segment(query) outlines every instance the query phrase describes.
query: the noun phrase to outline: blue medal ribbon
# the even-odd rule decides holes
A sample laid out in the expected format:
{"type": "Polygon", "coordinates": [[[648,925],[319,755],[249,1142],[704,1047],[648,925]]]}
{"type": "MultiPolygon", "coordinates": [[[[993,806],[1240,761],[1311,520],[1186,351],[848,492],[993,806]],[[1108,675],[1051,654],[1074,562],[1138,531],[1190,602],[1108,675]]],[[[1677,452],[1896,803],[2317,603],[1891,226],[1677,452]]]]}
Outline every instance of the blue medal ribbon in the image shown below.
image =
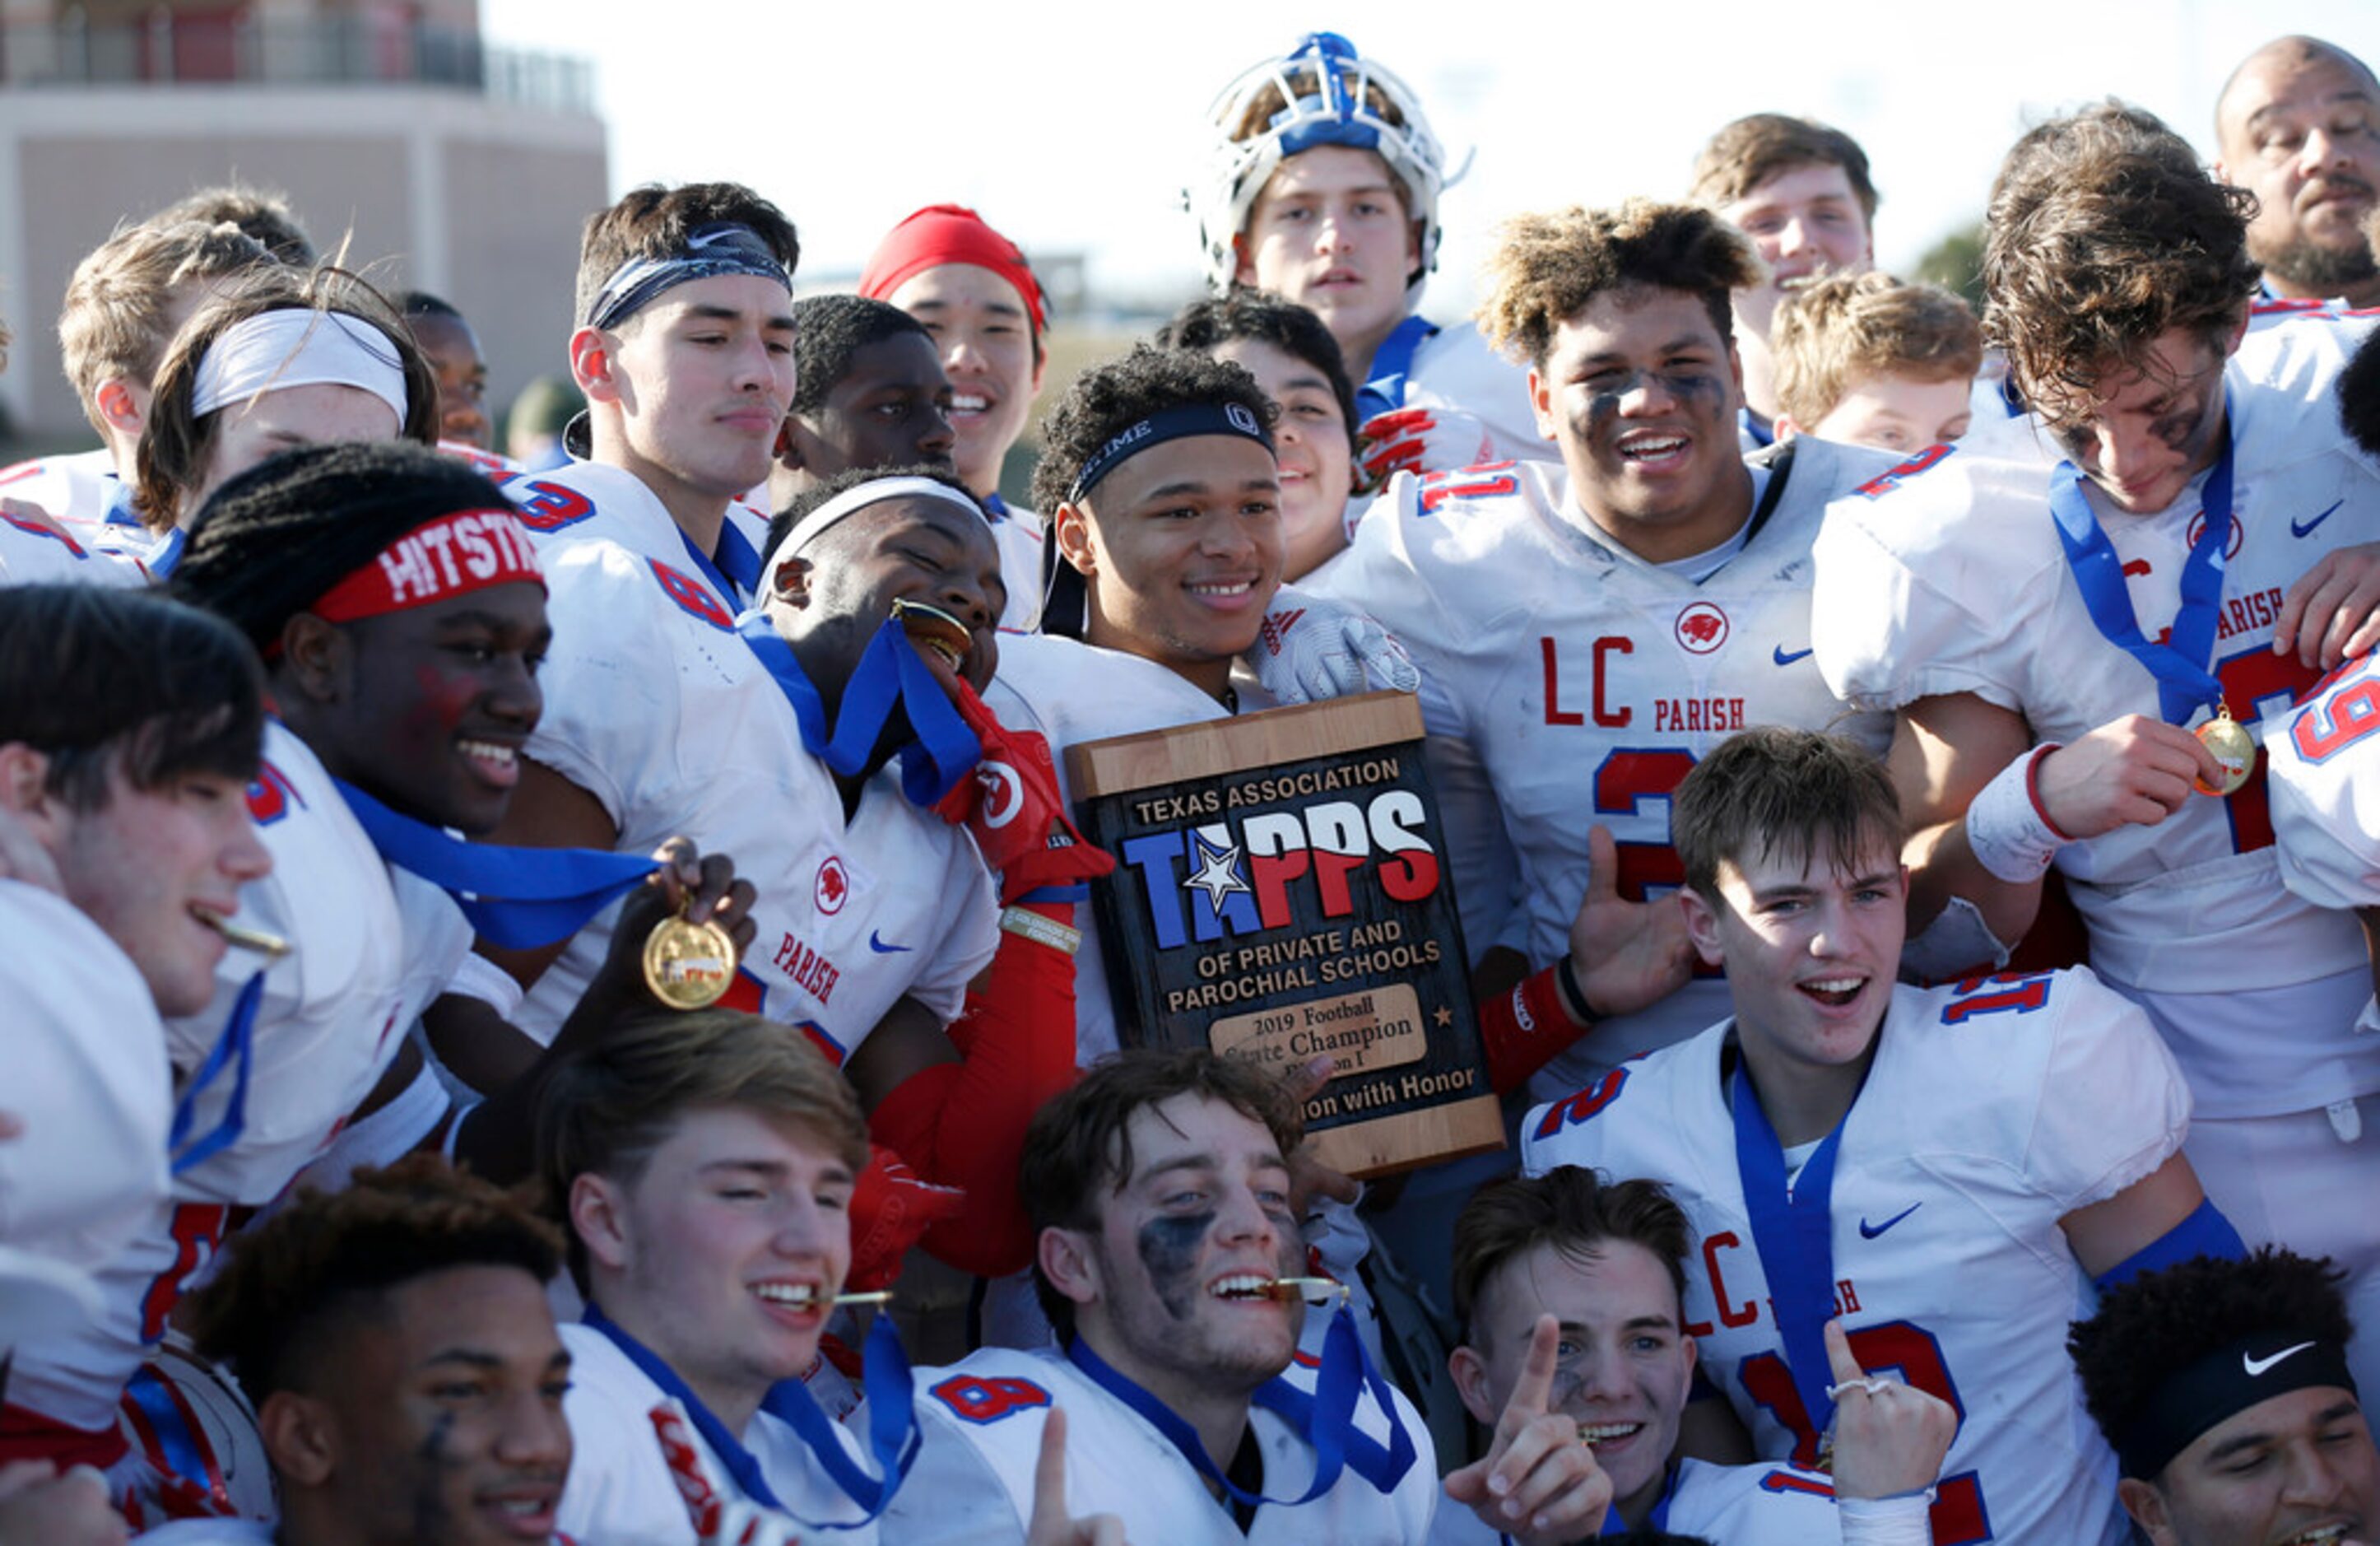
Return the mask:
{"type": "Polygon", "coordinates": [[[469,843],[419,820],[398,813],[354,785],[334,779],[348,807],[383,860],[440,887],[453,896],[480,936],[503,949],[535,949],[567,938],[604,907],[654,872],[659,866],[648,856],[589,849],[518,847],[469,843]]]}
{"type": "Polygon", "coordinates": [[[1823,1338],[1824,1324],[1833,1315],[1835,1284],[1831,1253],[1830,1190],[1845,1117],[1821,1142],[1791,1185],[1788,1183],[1781,1144],[1761,1103],[1748,1070],[1738,1067],[1731,1097],[1738,1172],[1755,1243],[1781,1336],[1786,1364],[1814,1431],[1824,1432],[1832,1420],[1831,1370],[1823,1338]]]}
{"type": "Polygon", "coordinates": [[[1067,1347],[1068,1357],[1090,1378],[1155,1427],[1203,1476],[1245,1507],[1301,1505],[1329,1492],[1349,1468],[1384,1495],[1394,1491],[1416,1458],[1416,1447],[1398,1417],[1391,1392],[1366,1356],[1350,1310],[1342,1306],[1327,1332],[1315,1389],[1311,1395],[1278,1375],[1253,1393],[1252,1403],[1278,1414],[1308,1443],[1315,1454],[1316,1474],[1305,1493],[1293,1499],[1278,1499],[1239,1489],[1215,1464],[1194,1428],[1146,1389],[1111,1367],[1077,1335],[1067,1347]],[[1360,1391],[1368,1388],[1390,1425],[1392,1441],[1385,1447],[1354,1428],[1354,1414],[1360,1391]]]}
{"type": "Polygon", "coordinates": [[[805,1519],[786,1507],[770,1486],[759,1460],[665,1362],[589,1302],[583,1323],[607,1337],[660,1389],[681,1405],[704,1441],[746,1497],[811,1529],[856,1529],[880,1516],[910,1471],[923,1438],[914,1416],[914,1384],[909,1362],[889,1314],[878,1313],[865,1346],[863,1387],[868,1416],[869,1450],[879,1475],[868,1476],[843,1447],[833,1425],[800,1379],[783,1380],[770,1389],[759,1408],[792,1428],[840,1491],[865,1513],[857,1521],[825,1523],[805,1519]]]}
{"type": "Polygon", "coordinates": [[[1412,360],[1419,344],[1440,330],[1417,314],[1409,314],[1384,338],[1375,353],[1367,381],[1363,383],[1356,394],[1357,427],[1378,415],[1403,407],[1412,360]]]}
{"type": "Polygon", "coordinates": [[[2185,562],[2180,583],[2180,603],[2167,643],[2149,641],[2140,627],[2126,586],[2122,564],[2082,493],[2083,476],[2070,461],[2061,462],[2052,476],[2049,505],[2066,558],[2090,616],[2103,636],[2131,654],[2156,677],[2161,716],[2170,724],[2182,724],[2201,707],[2214,707],[2222,701],[2222,685],[2207,669],[2219,622],[2227,549],[2233,526],[2233,463],[2228,420],[2223,447],[2207,473],[2202,496],[2203,528],[2185,562]]]}
{"type": "Polygon", "coordinates": [[[896,703],[904,710],[917,739],[899,751],[904,792],[913,804],[928,809],[939,803],[973,770],[981,756],[981,745],[896,619],[888,619],[870,641],[845,687],[835,723],[830,731],[822,698],[802,669],[791,647],[764,615],[748,614],[738,622],[738,632],[795,710],[804,747],[840,775],[862,774],[896,703]]]}
{"type": "Polygon", "coordinates": [[[705,554],[681,527],[679,533],[686,553],[706,580],[719,592],[732,615],[758,603],[760,591],[762,557],[731,519],[722,518],[719,542],[715,554],[705,554]]]}
{"type": "Polygon", "coordinates": [[[224,1031],[176,1104],[169,1130],[168,1147],[171,1175],[179,1176],[234,1144],[244,1132],[246,1102],[253,1059],[253,1030],[264,986],[265,969],[257,970],[237,994],[224,1031]],[[226,1066],[233,1069],[233,1086],[223,1115],[214,1128],[195,1141],[188,1141],[200,1097],[222,1077],[226,1066]]]}

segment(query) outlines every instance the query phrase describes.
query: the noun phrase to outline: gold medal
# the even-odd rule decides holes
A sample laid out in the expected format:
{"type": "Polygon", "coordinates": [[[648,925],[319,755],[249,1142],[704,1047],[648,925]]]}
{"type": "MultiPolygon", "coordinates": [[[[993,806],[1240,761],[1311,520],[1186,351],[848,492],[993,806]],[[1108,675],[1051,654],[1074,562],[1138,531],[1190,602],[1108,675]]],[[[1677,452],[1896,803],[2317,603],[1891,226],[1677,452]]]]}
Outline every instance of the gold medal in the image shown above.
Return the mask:
{"type": "Polygon", "coordinates": [[[647,985],[659,1001],[681,1012],[704,1008],[721,999],[733,980],[735,958],[734,943],[726,932],[712,922],[693,923],[681,915],[664,919],[649,933],[641,963],[647,985]]]}
{"type": "Polygon", "coordinates": [[[2194,780],[2195,787],[2203,794],[2228,796],[2239,790],[2250,778],[2259,748],[2253,736],[2233,719],[2227,706],[2218,706],[2216,717],[2199,725],[2194,733],[2223,770],[2220,783],[2212,786],[2202,778],[2194,780]]]}

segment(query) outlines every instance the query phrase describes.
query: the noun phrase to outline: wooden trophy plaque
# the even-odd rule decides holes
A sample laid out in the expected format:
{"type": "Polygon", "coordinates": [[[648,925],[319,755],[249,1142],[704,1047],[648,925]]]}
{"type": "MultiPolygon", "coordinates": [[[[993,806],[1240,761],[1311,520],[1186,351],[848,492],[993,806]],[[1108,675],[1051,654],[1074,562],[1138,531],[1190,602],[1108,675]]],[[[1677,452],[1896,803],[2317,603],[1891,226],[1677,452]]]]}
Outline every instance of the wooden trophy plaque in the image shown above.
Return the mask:
{"type": "Polygon", "coordinates": [[[1503,1147],[1500,1110],[1487,1078],[1435,798],[1421,761],[1422,718],[1411,694],[1380,692],[1075,745],[1065,755],[1081,829],[1120,861],[1115,873],[1093,884],[1120,1036],[1126,1045],[1204,1046],[1285,1071],[1324,1054],[1337,1058],[1340,1071],[1305,1106],[1306,1129],[1323,1161],[1360,1179],[1503,1147]]]}

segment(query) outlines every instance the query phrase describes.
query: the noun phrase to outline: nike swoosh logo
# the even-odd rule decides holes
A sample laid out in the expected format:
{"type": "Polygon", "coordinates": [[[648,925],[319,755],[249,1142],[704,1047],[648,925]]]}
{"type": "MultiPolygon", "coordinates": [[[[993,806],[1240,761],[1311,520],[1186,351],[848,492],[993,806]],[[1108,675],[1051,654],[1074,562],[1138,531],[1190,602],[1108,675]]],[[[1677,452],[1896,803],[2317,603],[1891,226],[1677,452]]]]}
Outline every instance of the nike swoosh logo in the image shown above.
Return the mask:
{"type": "Polygon", "coordinates": [[[2243,1368],[2251,1378],[2258,1377],[2295,1354],[2317,1345],[2312,1341],[2307,1341],[2283,1350],[2261,1360],[2242,1354],[2243,1368]]]}
{"type": "Polygon", "coordinates": [[[1814,647],[1807,648],[1790,653],[1784,651],[1780,644],[1774,648],[1773,656],[1774,663],[1779,667],[1784,667],[1809,656],[1814,651],[1814,647]]]}
{"type": "Polygon", "coordinates": [[[2293,537],[2301,538],[2308,536],[2320,526],[2344,504],[2342,499],[2310,520],[2301,523],[2293,518],[2290,524],[2293,537]]]}
{"type": "Polygon", "coordinates": [[[1860,1234],[1864,1239],[1873,1240],[1880,1236],[1908,1217],[1923,1205],[1922,1199],[1878,1225],[1870,1225],[1863,1215],[1859,1224],[1860,1234]]]}
{"type": "Polygon", "coordinates": [[[871,931],[868,942],[871,951],[880,954],[904,953],[911,950],[915,947],[900,944],[889,944],[882,942],[879,931],[871,931]]]}

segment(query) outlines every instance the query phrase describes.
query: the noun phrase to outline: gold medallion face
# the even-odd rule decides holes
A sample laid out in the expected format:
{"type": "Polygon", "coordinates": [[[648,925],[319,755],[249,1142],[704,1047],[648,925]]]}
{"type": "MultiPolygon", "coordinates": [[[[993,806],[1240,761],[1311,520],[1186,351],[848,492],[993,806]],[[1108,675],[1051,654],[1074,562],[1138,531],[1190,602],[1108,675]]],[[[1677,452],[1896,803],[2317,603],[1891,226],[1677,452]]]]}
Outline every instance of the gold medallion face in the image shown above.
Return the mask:
{"type": "Polygon", "coordinates": [[[671,917],[658,923],[647,938],[642,961],[645,981],[657,999],[681,1012],[707,1007],[722,998],[733,981],[735,956],[732,939],[712,922],[693,923],[681,917],[671,917]]]}
{"type": "Polygon", "coordinates": [[[2213,786],[2203,779],[2193,781],[2200,793],[2228,796],[2245,785],[2252,772],[2258,749],[2255,739],[2224,710],[2197,728],[2195,734],[2223,769],[2223,778],[2213,786]]]}

